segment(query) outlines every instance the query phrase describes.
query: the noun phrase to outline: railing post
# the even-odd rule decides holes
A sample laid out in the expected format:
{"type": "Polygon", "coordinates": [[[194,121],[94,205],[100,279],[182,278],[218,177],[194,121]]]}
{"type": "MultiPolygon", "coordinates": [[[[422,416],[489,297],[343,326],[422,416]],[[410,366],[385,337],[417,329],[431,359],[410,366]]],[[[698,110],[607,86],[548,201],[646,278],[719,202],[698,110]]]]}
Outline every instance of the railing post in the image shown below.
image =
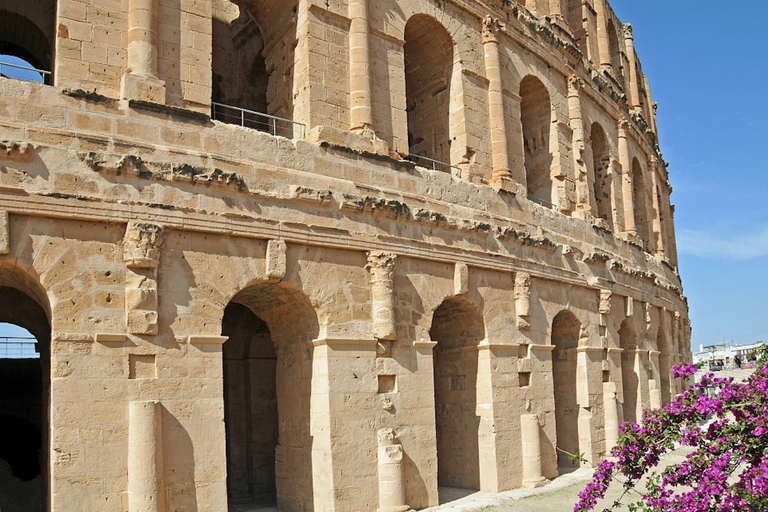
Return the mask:
{"type": "Polygon", "coordinates": [[[245,127],[245,111],[241,109],[240,112],[241,116],[241,126],[244,127],[245,127]]]}

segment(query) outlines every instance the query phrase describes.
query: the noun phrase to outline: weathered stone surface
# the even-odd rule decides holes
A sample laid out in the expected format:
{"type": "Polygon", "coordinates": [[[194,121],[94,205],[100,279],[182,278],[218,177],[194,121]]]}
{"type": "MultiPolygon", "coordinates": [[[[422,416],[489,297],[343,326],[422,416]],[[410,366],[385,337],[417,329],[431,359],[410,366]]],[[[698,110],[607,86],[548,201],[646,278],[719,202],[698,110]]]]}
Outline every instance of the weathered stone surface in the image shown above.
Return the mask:
{"type": "Polygon", "coordinates": [[[203,1],[0,1],[0,11],[30,37],[26,55],[53,73],[41,84],[0,77],[0,317],[33,332],[40,353],[35,388],[36,403],[18,414],[42,435],[43,456],[29,511],[225,511],[271,503],[286,511],[370,512],[425,508],[438,502],[438,484],[499,492],[556,478],[566,460],[558,450],[579,451],[593,464],[616,442],[616,426],[683,390],[669,375],[670,365],[690,359],[690,322],[679,276],[668,171],[657,146],[655,111],[632,38],[605,2],[477,2],[473,0],[203,1]]]}

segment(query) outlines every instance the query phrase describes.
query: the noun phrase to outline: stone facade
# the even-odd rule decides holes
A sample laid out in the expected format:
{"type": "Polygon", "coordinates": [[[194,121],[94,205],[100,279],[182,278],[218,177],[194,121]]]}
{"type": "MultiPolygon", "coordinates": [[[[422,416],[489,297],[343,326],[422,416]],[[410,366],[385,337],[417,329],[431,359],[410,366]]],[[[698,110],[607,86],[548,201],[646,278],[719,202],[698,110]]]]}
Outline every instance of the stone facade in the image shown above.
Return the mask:
{"type": "MultiPolygon", "coordinates": [[[[682,391],[669,375],[671,364],[690,359],[690,324],[679,278],[668,172],[657,145],[654,103],[633,46],[631,26],[621,24],[605,0],[113,0],[0,0],[0,48],[50,72],[43,85],[0,77],[0,320],[20,324],[36,336],[41,357],[36,380],[27,391],[6,382],[0,414],[22,416],[39,430],[39,448],[36,510],[95,512],[188,512],[245,510],[249,504],[274,502],[284,511],[389,512],[438,504],[438,485],[497,491],[545,482],[570,463],[564,452],[580,451],[591,465],[615,444],[618,424],[682,391]]],[[[27,492],[10,477],[0,482],[15,493],[27,492]]]]}

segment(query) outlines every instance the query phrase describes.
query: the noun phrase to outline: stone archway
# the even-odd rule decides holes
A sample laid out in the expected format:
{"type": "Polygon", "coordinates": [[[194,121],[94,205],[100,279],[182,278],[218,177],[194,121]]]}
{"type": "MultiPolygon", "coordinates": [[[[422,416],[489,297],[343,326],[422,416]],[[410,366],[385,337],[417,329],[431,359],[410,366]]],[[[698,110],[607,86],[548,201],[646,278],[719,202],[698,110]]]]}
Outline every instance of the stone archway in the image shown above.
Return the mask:
{"type": "Polygon", "coordinates": [[[311,510],[313,506],[312,436],[310,430],[310,401],[312,390],[312,340],[316,339],[319,331],[316,313],[306,297],[299,291],[285,284],[267,282],[248,287],[236,295],[226,308],[222,323],[222,335],[230,337],[223,347],[224,400],[227,452],[227,485],[230,511],[245,511],[257,507],[276,505],[280,510],[293,511],[311,510]]]}
{"type": "Polygon", "coordinates": [[[35,284],[30,284],[28,279],[2,268],[0,277],[0,323],[14,324],[28,331],[34,338],[34,351],[40,357],[20,352],[17,357],[7,351],[0,355],[0,490],[0,510],[24,510],[30,512],[44,512],[48,510],[50,464],[49,457],[50,377],[50,343],[51,333],[47,301],[44,292],[35,284]]]}
{"type": "Polygon", "coordinates": [[[568,467],[573,465],[568,455],[580,451],[579,420],[579,405],[577,399],[578,381],[577,376],[577,351],[581,327],[579,320],[571,312],[564,310],[557,314],[553,320],[552,326],[551,343],[554,347],[552,364],[556,428],[558,467],[568,467]]]}
{"type": "Polygon", "coordinates": [[[477,392],[478,356],[477,345],[486,336],[482,315],[470,301],[459,297],[452,297],[445,300],[434,312],[429,337],[437,343],[434,352],[435,400],[438,466],[438,486],[480,490],[479,418],[476,412],[477,392]]]}
{"type": "Polygon", "coordinates": [[[553,185],[551,175],[551,167],[553,159],[552,152],[550,148],[550,132],[552,124],[552,116],[550,95],[544,84],[536,77],[529,75],[522,80],[520,85],[521,109],[521,122],[524,150],[524,165],[526,173],[527,192],[529,198],[550,208],[556,202],[553,196],[553,185]]]}

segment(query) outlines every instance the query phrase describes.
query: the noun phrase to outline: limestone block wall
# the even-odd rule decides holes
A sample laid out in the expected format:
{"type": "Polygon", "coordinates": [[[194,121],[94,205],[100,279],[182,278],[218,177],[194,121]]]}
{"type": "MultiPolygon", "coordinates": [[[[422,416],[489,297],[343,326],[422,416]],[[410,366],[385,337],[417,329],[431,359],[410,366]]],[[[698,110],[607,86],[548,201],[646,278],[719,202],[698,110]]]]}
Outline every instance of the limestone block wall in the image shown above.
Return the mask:
{"type": "MultiPolygon", "coordinates": [[[[17,2],[0,0],[0,25],[19,15],[51,42],[50,54],[34,46],[19,55],[54,72],[47,85],[0,78],[0,315],[34,333],[41,356],[36,393],[41,431],[36,501],[41,511],[224,511],[239,506],[274,504],[285,511],[360,511],[418,509],[438,504],[438,485],[497,491],[541,484],[566,470],[567,452],[580,451],[593,465],[615,445],[619,425],[685,390],[669,376],[672,364],[690,360],[690,325],[676,262],[671,186],[657,140],[649,88],[633,49],[631,30],[621,24],[605,2],[532,2],[299,0],[289,2],[158,0],[50,2],[33,15],[17,2]],[[218,115],[211,102],[243,108],[266,126],[218,115]],[[281,118],[277,135],[257,112],[281,118]]],[[[3,399],[11,414],[21,399],[3,399]]]]}

